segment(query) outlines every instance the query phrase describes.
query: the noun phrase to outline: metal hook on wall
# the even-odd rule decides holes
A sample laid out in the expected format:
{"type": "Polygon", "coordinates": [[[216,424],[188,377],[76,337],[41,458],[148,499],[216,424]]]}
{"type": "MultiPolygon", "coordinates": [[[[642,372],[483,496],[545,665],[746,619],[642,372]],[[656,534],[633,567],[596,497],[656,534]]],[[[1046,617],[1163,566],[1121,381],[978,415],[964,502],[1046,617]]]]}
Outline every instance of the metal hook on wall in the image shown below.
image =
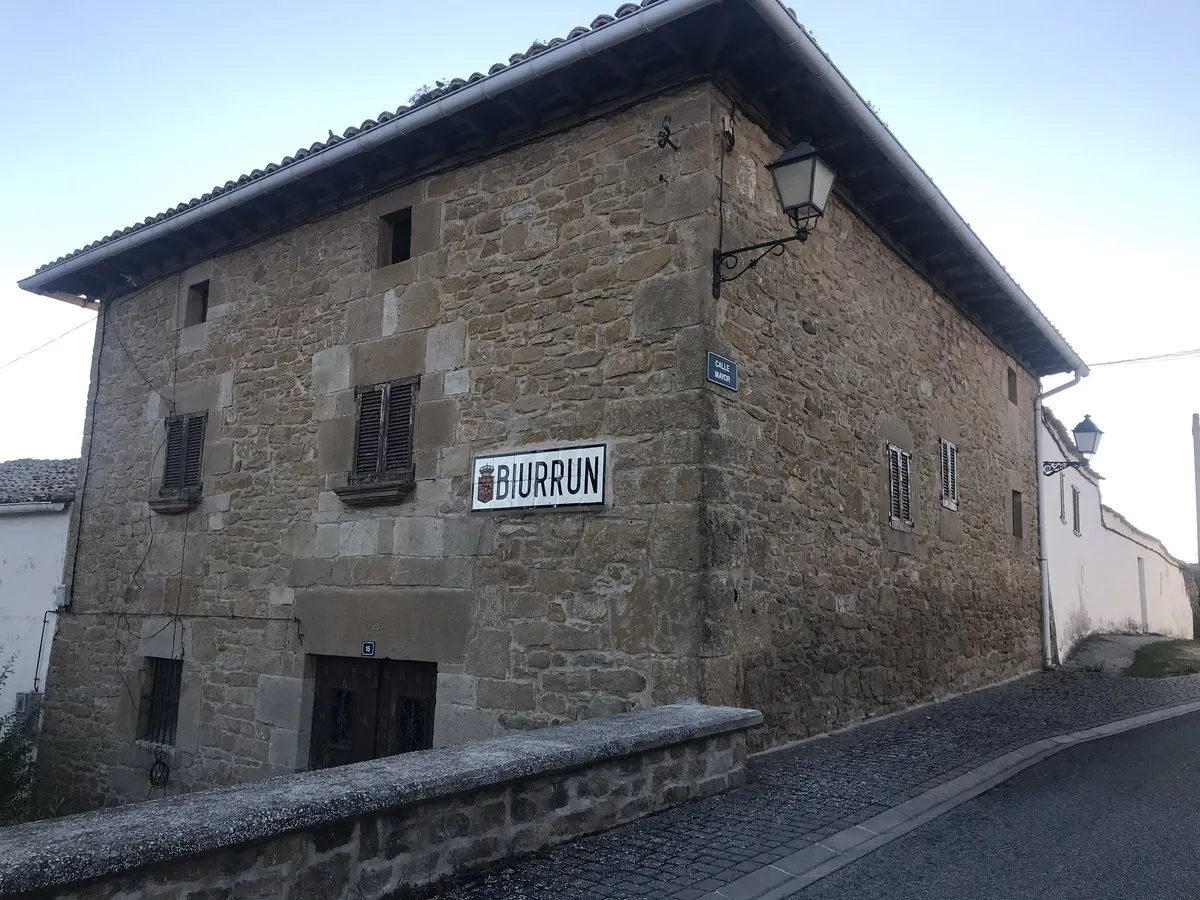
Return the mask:
{"type": "Polygon", "coordinates": [[[657,144],[660,149],[670,146],[674,151],[679,151],[679,146],[675,144],[672,138],[671,127],[671,116],[664,116],[657,138],[657,144]]]}

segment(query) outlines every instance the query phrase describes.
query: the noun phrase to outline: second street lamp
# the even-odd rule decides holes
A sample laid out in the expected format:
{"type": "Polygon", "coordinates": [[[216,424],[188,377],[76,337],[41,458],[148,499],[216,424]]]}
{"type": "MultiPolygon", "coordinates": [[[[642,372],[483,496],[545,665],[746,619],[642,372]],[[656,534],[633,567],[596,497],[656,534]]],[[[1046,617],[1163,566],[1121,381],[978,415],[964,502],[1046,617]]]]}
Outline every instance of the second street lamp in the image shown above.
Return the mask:
{"type": "MultiPolygon", "coordinates": [[[[1073,429],[1072,434],[1076,447],[1083,456],[1090,457],[1097,451],[1103,432],[1092,421],[1089,415],[1085,415],[1084,419],[1073,429]]],[[[1088,459],[1069,461],[1048,461],[1042,463],[1043,475],[1050,476],[1069,468],[1080,468],[1088,465],[1088,459]]]]}

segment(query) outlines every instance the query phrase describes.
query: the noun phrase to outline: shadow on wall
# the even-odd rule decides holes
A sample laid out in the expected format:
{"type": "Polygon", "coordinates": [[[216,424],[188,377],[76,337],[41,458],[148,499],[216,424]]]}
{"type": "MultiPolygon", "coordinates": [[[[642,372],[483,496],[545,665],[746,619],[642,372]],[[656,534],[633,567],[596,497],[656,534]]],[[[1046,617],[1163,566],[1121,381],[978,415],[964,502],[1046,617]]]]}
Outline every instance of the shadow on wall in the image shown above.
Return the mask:
{"type": "Polygon", "coordinates": [[[1079,605],[1068,618],[1060,644],[1069,648],[1074,648],[1081,639],[1092,633],[1093,629],[1093,624],[1086,607],[1085,590],[1080,582],[1079,595],[1079,605]]]}
{"type": "Polygon", "coordinates": [[[1200,564],[1184,564],[1182,568],[1186,590],[1193,617],[1194,634],[1200,635],[1200,564]]]}

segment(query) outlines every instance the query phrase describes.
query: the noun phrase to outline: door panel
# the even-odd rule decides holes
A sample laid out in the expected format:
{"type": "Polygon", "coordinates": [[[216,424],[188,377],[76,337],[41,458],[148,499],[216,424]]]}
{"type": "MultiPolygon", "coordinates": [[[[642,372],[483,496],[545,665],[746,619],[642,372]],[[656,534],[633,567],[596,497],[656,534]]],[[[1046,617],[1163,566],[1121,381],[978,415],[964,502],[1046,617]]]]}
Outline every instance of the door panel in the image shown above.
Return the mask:
{"type": "Polygon", "coordinates": [[[425,749],[432,746],[433,711],[436,686],[436,664],[388,660],[381,668],[380,711],[377,735],[377,756],[384,756],[425,749]]]}
{"type": "Polygon", "coordinates": [[[322,768],[367,760],[375,757],[375,733],[378,699],[378,682],[377,667],[375,661],[335,657],[318,657],[312,738],[312,768],[322,768]]]}
{"type": "Polygon", "coordinates": [[[436,677],[436,663],[333,657],[317,657],[310,759],[310,769],[337,766],[431,747],[436,677]]]}

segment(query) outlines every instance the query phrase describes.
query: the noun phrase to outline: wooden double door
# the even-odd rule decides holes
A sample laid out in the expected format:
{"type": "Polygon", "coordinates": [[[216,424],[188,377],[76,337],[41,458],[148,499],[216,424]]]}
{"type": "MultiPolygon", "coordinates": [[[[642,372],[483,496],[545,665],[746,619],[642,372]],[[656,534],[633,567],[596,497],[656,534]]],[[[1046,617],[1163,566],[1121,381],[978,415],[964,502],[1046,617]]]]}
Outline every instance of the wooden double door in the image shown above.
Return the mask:
{"type": "Polygon", "coordinates": [[[323,656],[317,658],[310,759],[310,768],[323,768],[431,748],[436,684],[436,663],[323,656]]]}

